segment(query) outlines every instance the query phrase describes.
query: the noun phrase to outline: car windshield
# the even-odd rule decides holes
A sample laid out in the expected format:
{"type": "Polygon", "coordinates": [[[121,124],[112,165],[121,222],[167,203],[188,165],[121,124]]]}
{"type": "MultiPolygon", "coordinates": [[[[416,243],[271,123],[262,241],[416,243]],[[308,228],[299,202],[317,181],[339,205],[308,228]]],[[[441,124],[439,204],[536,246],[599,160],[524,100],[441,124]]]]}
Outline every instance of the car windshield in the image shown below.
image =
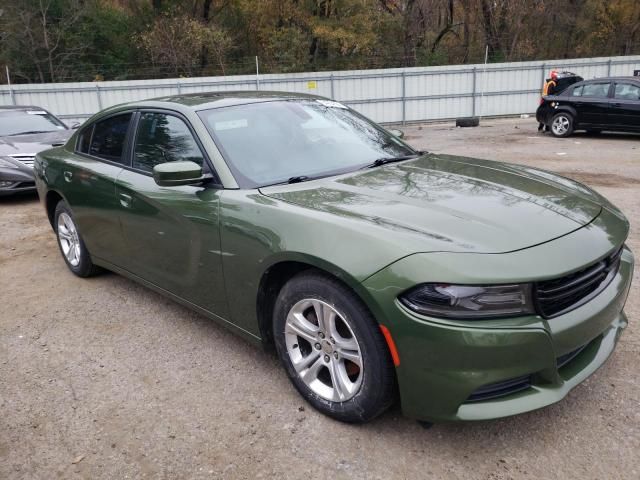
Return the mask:
{"type": "Polygon", "coordinates": [[[399,139],[354,111],[336,102],[327,100],[306,99],[273,101],[217,108],[198,112],[217,144],[240,185],[250,188],[340,174],[370,165],[377,160],[403,157],[417,154],[414,150],[399,139]]]}
{"type": "Polygon", "coordinates": [[[67,128],[63,123],[50,113],[40,109],[35,109],[31,110],[12,110],[4,111],[0,110],[0,136],[13,136],[23,134],[51,132],[52,131],[63,130],[67,128]]]}

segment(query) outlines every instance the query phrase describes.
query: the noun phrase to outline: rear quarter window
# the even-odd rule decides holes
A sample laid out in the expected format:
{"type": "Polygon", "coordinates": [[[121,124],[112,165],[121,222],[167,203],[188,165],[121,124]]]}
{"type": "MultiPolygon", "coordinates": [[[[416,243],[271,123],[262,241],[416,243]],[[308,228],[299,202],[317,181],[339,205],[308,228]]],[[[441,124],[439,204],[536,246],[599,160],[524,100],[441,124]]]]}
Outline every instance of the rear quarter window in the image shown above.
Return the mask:
{"type": "Polygon", "coordinates": [[[93,131],[93,124],[87,128],[83,129],[79,134],[76,146],[76,151],[83,153],[88,154],[92,135],[93,131]]]}

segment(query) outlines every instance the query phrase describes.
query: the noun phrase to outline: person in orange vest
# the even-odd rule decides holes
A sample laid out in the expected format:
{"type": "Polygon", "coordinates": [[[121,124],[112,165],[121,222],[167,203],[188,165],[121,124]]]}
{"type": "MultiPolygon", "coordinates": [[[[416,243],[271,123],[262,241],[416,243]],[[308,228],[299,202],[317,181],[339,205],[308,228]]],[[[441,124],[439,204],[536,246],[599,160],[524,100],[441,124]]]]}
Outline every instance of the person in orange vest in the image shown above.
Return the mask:
{"type": "MultiPolygon", "coordinates": [[[[557,82],[558,76],[557,71],[553,70],[550,73],[550,78],[546,79],[545,83],[542,90],[542,96],[553,95],[557,88],[557,82]]],[[[549,129],[542,123],[539,122],[538,131],[542,131],[543,129],[546,131],[549,129]]]]}

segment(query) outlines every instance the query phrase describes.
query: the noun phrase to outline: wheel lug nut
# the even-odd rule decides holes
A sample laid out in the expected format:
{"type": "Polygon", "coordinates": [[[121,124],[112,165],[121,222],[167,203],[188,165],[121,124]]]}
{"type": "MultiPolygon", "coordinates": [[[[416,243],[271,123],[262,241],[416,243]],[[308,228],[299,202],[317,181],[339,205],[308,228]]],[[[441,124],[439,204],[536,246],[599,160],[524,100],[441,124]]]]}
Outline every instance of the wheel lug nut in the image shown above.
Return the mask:
{"type": "Polygon", "coordinates": [[[324,361],[328,363],[330,359],[331,358],[327,355],[324,356],[324,361]]]}
{"type": "Polygon", "coordinates": [[[324,339],[325,337],[324,333],[320,332],[319,334],[319,338],[324,339]]]}
{"type": "Polygon", "coordinates": [[[334,358],[337,359],[338,359],[338,353],[336,352],[334,352],[334,358]]]}
{"type": "Polygon", "coordinates": [[[318,343],[316,343],[315,346],[316,349],[319,350],[321,349],[321,345],[318,343]]]}

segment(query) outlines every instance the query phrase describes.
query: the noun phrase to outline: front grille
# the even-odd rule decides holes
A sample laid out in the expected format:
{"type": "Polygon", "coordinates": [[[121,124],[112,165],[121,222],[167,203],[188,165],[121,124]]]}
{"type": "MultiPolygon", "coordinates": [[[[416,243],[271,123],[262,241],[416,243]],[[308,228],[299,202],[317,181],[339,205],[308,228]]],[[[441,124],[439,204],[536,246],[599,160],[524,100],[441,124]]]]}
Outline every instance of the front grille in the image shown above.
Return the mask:
{"type": "Polygon", "coordinates": [[[8,155],[12,158],[31,168],[33,168],[35,157],[35,155],[31,154],[11,154],[13,155],[8,155]]]}
{"type": "Polygon", "coordinates": [[[504,381],[486,385],[474,391],[465,402],[476,402],[509,395],[526,389],[531,386],[531,375],[525,375],[523,376],[514,378],[504,381]]]}
{"type": "Polygon", "coordinates": [[[619,267],[622,248],[610,256],[584,269],[561,278],[537,282],[534,289],[535,297],[539,312],[544,318],[551,318],[568,312],[584,304],[600,293],[610,282],[614,277],[619,267]]]}

